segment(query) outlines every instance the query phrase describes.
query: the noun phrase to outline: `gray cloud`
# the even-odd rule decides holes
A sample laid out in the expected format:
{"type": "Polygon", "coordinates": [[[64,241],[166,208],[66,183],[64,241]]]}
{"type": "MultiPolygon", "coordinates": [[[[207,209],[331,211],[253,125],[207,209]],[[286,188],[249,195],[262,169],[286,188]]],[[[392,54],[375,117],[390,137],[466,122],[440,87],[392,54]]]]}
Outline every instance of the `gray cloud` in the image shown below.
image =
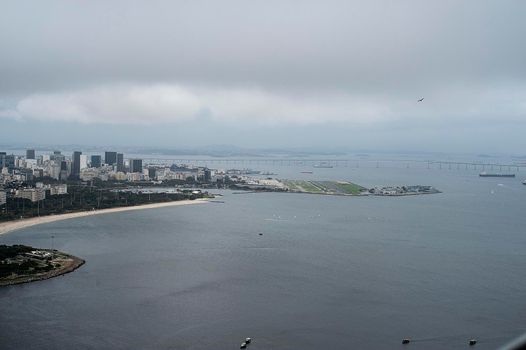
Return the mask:
{"type": "Polygon", "coordinates": [[[452,125],[477,122],[490,124],[507,123],[522,126],[525,118],[526,46],[522,44],[526,23],[523,19],[526,3],[519,1],[366,1],[203,1],[49,1],[11,2],[3,5],[0,15],[0,116],[14,119],[126,124],[189,122],[208,118],[216,122],[255,122],[262,125],[281,123],[300,124],[343,123],[381,127],[417,125],[424,127],[444,123],[452,125]],[[426,96],[425,104],[415,104],[415,98],[426,96]]]}
{"type": "Polygon", "coordinates": [[[0,13],[0,39],[3,53],[0,57],[1,89],[5,92],[16,90],[26,93],[49,88],[101,83],[118,80],[136,81],[201,82],[205,84],[232,84],[265,86],[271,88],[312,88],[327,87],[363,91],[408,91],[466,80],[482,82],[497,79],[525,79],[526,46],[519,44],[526,25],[522,18],[526,6],[523,2],[469,1],[441,1],[435,2],[409,1],[399,4],[388,1],[223,1],[105,2],[35,1],[31,2],[12,2],[0,13]]]}
{"type": "Polygon", "coordinates": [[[391,115],[384,101],[366,96],[360,97],[348,94],[334,93],[300,94],[278,94],[255,88],[243,88],[245,89],[189,87],[165,84],[143,85],[125,85],[121,84],[61,92],[32,94],[21,99],[13,109],[0,110],[0,116],[23,120],[73,121],[84,123],[137,124],[168,123],[196,120],[206,117],[212,120],[235,123],[248,122],[260,125],[287,124],[317,124],[327,122],[343,121],[359,124],[368,124],[388,119],[391,115]]]}
{"type": "Polygon", "coordinates": [[[409,123],[416,125],[434,124],[444,122],[452,124],[481,122],[492,123],[514,122],[525,123],[526,103],[522,98],[526,95],[526,86],[521,85],[484,87],[464,85],[458,86],[452,85],[445,90],[435,91],[431,99],[419,104],[415,98],[407,99],[395,96],[349,93],[334,90],[296,93],[280,93],[254,88],[209,88],[163,84],[138,85],[120,84],[57,92],[32,94],[19,100],[13,108],[0,109],[0,116],[20,120],[35,120],[68,122],[115,124],[140,124],[173,123],[189,121],[203,121],[203,118],[219,122],[236,123],[250,123],[263,126],[268,125],[320,124],[334,122],[343,122],[356,126],[400,123],[405,126],[409,123]]]}

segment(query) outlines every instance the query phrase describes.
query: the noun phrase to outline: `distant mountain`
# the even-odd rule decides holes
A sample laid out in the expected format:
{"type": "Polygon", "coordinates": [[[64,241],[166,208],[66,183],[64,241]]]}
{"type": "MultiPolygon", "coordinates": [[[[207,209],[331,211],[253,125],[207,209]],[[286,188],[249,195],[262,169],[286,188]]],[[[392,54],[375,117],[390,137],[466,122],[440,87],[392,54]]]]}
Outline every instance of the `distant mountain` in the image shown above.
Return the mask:
{"type": "Polygon", "coordinates": [[[221,144],[219,145],[209,145],[201,147],[183,149],[181,148],[154,148],[146,147],[130,149],[133,153],[167,155],[197,155],[217,157],[273,157],[277,156],[284,157],[305,157],[314,155],[335,156],[345,155],[347,152],[327,151],[322,151],[298,149],[264,148],[265,149],[249,148],[245,148],[232,145],[221,144]]]}

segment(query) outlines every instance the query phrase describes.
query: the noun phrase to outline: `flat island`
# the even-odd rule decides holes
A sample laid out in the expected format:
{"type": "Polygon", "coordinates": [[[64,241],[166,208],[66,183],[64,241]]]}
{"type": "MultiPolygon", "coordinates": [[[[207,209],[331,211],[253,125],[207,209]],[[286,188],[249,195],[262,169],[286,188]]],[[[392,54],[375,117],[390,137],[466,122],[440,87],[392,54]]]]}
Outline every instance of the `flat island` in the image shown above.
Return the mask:
{"type": "Polygon", "coordinates": [[[55,250],[34,248],[29,246],[21,245],[14,245],[10,246],[4,245],[0,245],[0,286],[12,285],[46,279],[62,275],[73,271],[85,263],[85,261],[77,257],[55,250]]]}
{"type": "Polygon", "coordinates": [[[266,179],[257,179],[253,178],[246,181],[236,183],[232,188],[255,191],[277,191],[297,193],[350,196],[366,196],[370,195],[379,196],[401,196],[416,195],[440,193],[440,191],[431,186],[417,185],[395,186],[391,186],[367,188],[349,181],[320,181],[304,180],[266,179]]]}
{"type": "Polygon", "coordinates": [[[348,181],[317,181],[295,180],[281,180],[285,185],[289,192],[294,192],[320,194],[347,195],[359,195],[368,191],[366,188],[348,181]]]}

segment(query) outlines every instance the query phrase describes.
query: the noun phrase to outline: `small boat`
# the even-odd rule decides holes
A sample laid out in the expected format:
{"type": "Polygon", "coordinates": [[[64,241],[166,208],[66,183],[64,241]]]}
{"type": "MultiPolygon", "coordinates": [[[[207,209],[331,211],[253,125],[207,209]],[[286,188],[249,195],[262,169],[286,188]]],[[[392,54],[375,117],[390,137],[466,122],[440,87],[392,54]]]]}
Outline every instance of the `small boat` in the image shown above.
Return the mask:
{"type": "Polygon", "coordinates": [[[241,342],[240,349],[246,349],[247,345],[246,341],[245,343],[244,341],[242,344],[241,342]]]}
{"type": "Polygon", "coordinates": [[[470,339],[469,341],[469,345],[472,346],[476,345],[477,341],[476,339],[470,339]]]}
{"type": "Polygon", "coordinates": [[[409,338],[405,338],[402,340],[402,344],[406,344],[410,343],[410,339],[409,338]]]}
{"type": "Polygon", "coordinates": [[[524,185],[526,185],[526,180],[525,180],[521,183],[524,185]]]}
{"type": "Polygon", "coordinates": [[[310,171],[301,171],[301,173],[306,174],[311,174],[314,172],[310,171]]]}
{"type": "Polygon", "coordinates": [[[250,344],[252,340],[252,339],[248,337],[249,338],[246,338],[245,342],[246,344],[250,344]]]}

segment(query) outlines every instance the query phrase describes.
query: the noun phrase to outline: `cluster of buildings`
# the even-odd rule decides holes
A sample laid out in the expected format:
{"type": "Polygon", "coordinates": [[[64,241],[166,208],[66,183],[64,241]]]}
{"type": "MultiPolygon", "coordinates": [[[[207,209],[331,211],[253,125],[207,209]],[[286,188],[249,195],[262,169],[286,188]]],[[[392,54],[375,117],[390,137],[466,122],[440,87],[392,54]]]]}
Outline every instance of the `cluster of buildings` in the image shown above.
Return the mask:
{"type": "Polygon", "coordinates": [[[388,196],[415,195],[418,194],[428,194],[439,193],[441,192],[431,186],[417,185],[412,185],[408,186],[397,186],[377,187],[370,189],[369,193],[377,195],[388,196]]]}
{"type": "Polygon", "coordinates": [[[0,152],[0,206],[6,203],[6,198],[25,198],[35,202],[42,200],[49,196],[67,194],[67,185],[63,183],[67,180],[75,180],[90,181],[97,179],[104,181],[149,181],[160,182],[173,180],[210,183],[223,182],[228,175],[228,172],[221,172],[203,167],[169,164],[156,164],[144,165],[142,159],[135,158],[125,159],[123,153],[108,151],[103,154],[91,154],[87,155],[75,150],[70,156],[63,155],[61,151],[37,155],[34,149],[27,149],[25,155],[17,155],[0,152]],[[44,179],[53,179],[60,184],[43,185],[40,181],[51,182],[44,179]],[[34,184],[36,181],[37,185],[28,187],[28,183],[34,184]]]}
{"type": "Polygon", "coordinates": [[[142,159],[130,159],[125,161],[123,154],[111,151],[106,151],[103,159],[101,155],[91,155],[89,160],[87,156],[78,151],[73,152],[71,177],[85,181],[89,181],[96,178],[105,181],[112,180],[125,181],[123,180],[134,181],[140,181],[145,179],[145,175],[142,162],[142,159]]]}
{"type": "Polygon", "coordinates": [[[224,173],[204,167],[193,167],[185,165],[178,165],[174,164],[170,166],[163,165],[151,166],[148,167],[148,175],[150,180],[157,181],[164,181],[177,180],[188,181],[205,182],[207,183],[220,181],[224,181],[224,173]]]}
{"type": "Polygon", "coordinates": [[[8,152],[0,152],[0,206],[6,203],[7,198],[24,198],[36,202],[44,199],[48,196],[67,194],[67,184],[53,184],[45,185],[38,180],[47,178],[62,181],[70,179],[87,181],[96,178],[103,180],[130,180],[137,181],[144,180],[148,174],[144,171],[141,159],[130,159],[125,161],[122,153],[112,152],[105,152],[103,160],[102,155],[85,155],[78,151],[73,152],[71,156],[64,155],[59,151],[54,151],[50,154],[42,154],[37,156],[34,149],[27,149],[25,155],[6,154],[8,152]],[[32,183],[36,182],[36,186],[25,186],[28,182],[32,183]]]}
{"type": "Polygon", "coordinates": [[[38,202],[43,200],[50,196],[63,195],[68,193],[67,184],[49,184],[45,185],[41,182],[37,182],[35,187],[29,187],[23,186],[16,188],[0,188],[0,206],[6,203],[8,198],[18,198],[27,199],[33,202],[38,202]]]}
{"type": "Polygon", "coordinates": [[[37,156],[35,150],[31,149],[26,151],[25,157],[6,153],[7,152],[0,152],[0,184],[10,181],[17,181],[21,182],[37,180],[46,177],[58,180],[76,179],[89,180],[96,177],[103,179],[112,179],[125,180],[129,177],[125,174],[137,174],[130,176],[134,179],[142,179],[141,174],[143,174],[143,165],[141,159],[130,159],[125,162],[123,153],[112,152],[110,151],[104,153],[104,158],[100,155],[85,155],[78,151],[73,152],[69,158],[60,151],[55,151],[51,154],[44,154],[37,156]]]}

